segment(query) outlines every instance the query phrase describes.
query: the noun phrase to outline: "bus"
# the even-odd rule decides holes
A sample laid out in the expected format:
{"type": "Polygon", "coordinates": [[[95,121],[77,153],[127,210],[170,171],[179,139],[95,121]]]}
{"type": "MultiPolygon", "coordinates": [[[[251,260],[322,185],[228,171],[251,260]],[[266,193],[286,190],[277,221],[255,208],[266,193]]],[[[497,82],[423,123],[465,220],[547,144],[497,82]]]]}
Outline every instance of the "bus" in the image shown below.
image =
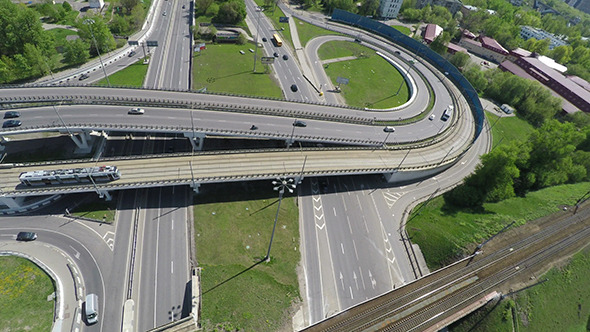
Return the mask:
{"type": "Polygon", "coordinates": [[[276,46],[278,47],[282,46],[282,41],[280,37],[279,37],[277,33],[275,33],[274,35],[273,33],[273,38],[276,46]]]}
{"type": "Polygon", "coordinates": [[[454,110],[454,106],[453,105],[449,105],[448,107],[443,113],[441,117],[441,120],[446,121],[449,119],[452,114],[453,110],[454,110]]]}

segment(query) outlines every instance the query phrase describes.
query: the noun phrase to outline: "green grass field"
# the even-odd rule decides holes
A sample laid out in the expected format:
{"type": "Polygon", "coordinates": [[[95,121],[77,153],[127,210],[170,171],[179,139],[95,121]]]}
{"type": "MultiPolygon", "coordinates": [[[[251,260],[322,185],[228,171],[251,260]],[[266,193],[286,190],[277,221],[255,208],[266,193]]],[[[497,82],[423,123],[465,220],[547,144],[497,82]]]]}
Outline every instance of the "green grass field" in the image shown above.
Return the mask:
{"type": "Polygon", "coordinates": [[[97,198],[97,200],[93,202],[86,204],[81,205],[77,207],[72,211],[70,211],[73,216],[83,217],[100,221],[104,221],[108,223],[112,223],[114,221],[116,209],[116,204],[113,200],[108,202],[97,198]]]}
{"type": "MultiPolygon", "coordinates": [[[[144,65],[142,60],[141,60],[128,67],[109,76],[109,81],[112,86],[120,86],[141,87],[145,78],[148,69],[148,65],[144,65]]],[[[103,86],[107,85],[106,79],[102,79],[93,85],[103,86]]]]}
{"type": "Polygon", "coordinates": [[[493,143],[493,147],[495,147],[499,144],[505,144],[514,141],[525,141],[532,132],[534,128],[527,121],[523,120],[516,116],[508,117],[505,116],[501,118],[498,116],[490,112],[485,112],[486,117],[490,126],[492,126],[493,143]]]}
{"type": "Polygon", "coordinates": [[[411,30],[408,28],[404,26],[396,25],[394,25],[390,27],[392,27],[399,31],[408,36],[411,34],[411,30]]]}
{"type": "Polygon", "coordinates": [[[315,37],[323,35],[340,35],[333,31],[327,30],[308,23],[302,21],[295,18],[293,18],[295,21],[301,45],[304,46],[312,39],[315,37]]]}
{"type": "Polygon", "coordinates": [[[256,183],[237,183],[203,187],[201,194],[196,196],[194,210],[196,250],[198,263],[202,268],[202,318],[205,330],[209,331],[222,325],[226,330],[261,331],[277,331],[285,324],[289,324],[291,318],[289,310],[293,302],[299,300],[299,294],[296,267],[300,260],[298,224],[298,210],[293,195],[286,194],[282,201],[271,253],[271,263],[255,264],[265,257],[270,239],[277,207],[278,194],[273,190],[270,181],[256,183]]]}
{"type": "Polygon", "coordinates": [[[374,51],[358,43],[346,41],[331,41],[323,44],[318,50],[318,56],[321,60],[325,60],[352,56],[359,57],[361,53],[366,54],[374,54],[374,51]]]}
{"type": "Polygon", "coordinates": [[[8,256],[0,256],[0,331],[50,331],[53,323],[54,300],[47,301],[47,297],[56,290],[51,279],[47,274],[33,263],[26,259],[18,257],[8,256]]]}
{"type": "MultiPolygon", "coordinates": [[[[216,44],[206,46],[208,47],[201,54],[197,53],[193,59],[193,90],[197,90],[205,88],[210,92],[215,92],[230,93],[253,96],[281,98],[284,97],[281,90],[266,71],[272,70],[258,61],[256,69],[256,73],[252,73],[253,65],[253,54],[247,50],[254,45],[216,44]],[[239,53],[240,49],[244,51],[244,55],[239,53]]],[[[258,54],[259,60],[263,53],[260,48],[258,54]]]]}
{"type": "Polygon", "coordinates": [[[439,268],[449,263],[459,256],[468,245],[479,243],[501,229],[514,219],[519,226],[528,221],[536,219],[558,211],[561,205],[572,205],[587,191],[590,184],[586,183],[556,186],[529,193],[525,198],[517,197],[497,203],[485,203],[483,211],[479,212],[452,209],[445,206],[442,196],[434,198],[427,205],[421,204],[413,211],[406,227],[413,243],[418,244],[423,252],[426,262],[431,270],[439,268]]]}
{"type": "MultiPolygon", "coordinates": [[[[356,59],[331,63],[323,65],[334,86],[339,85],[336,81],[337,77],[349,78],[349,84],[340,86],[343,95],[348,105],[358,107],[381,108],[388,108],[398,106],[406,102],[409,97],[409,92],[408,87],[402,77],[401,73],[385,60],[369,49],[362,46],[365,50],[360,58],[356,59]]],[[[337,47],[332,51],[328,51],[328,53],[347,54],[336,51],[337,47]]],[[[321,48],[328,47],[332,42],[323,45],[318,52],[323,52],[321,48]]]]}
{"type": "Polygon", "coordinates": [[[587,331],[587,327],[590,320],[590,289],[587,276],[590,275],[590,247],[575,255],[567,265],[552,269],[543,276],[536,279],[540,280],[547,279],[548,281],[523,292],[506,299],[494,308],[492,304],[488,305],[450,327],[450,332],[513,332],[513,318],[518,325],[515,331],[526,332],[549,331],[587,331]],[[510,308],[515,305],[516,318],[512,314],[510,308]],[[481,320],[477,326],[476,322],[481,320]]]}

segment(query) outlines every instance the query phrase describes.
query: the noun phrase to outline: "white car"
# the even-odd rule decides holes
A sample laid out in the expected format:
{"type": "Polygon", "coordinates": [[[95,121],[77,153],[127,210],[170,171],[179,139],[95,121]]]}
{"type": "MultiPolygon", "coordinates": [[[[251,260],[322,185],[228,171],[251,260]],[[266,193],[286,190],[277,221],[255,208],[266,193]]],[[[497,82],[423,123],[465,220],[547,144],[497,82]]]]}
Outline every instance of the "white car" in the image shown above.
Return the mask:
{"type": "Polygon", "coordinates": [[[145,110],[141,108],[131,108],[128,112],[128,114],[141,115],[145,113],[145,110]]]}
{"type": "Polygon", "coordinates": [[[427,118],[432,121],[435,117],[434,113],[432,114],[427,118]]]}

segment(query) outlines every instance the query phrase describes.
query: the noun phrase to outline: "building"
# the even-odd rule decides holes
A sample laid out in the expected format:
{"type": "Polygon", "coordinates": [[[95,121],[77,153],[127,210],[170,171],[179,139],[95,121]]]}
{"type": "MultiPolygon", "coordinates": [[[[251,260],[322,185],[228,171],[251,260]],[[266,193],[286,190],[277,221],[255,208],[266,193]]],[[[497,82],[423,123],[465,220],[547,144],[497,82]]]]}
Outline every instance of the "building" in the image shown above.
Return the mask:
{"type": "Polygon", "coordinates": [[[102,0],[89,0],[89,7],[92,8],[99,8],[99,9],[103,8],[104,4],[104,1],[102,0]]]}
{"type": "Polygon", "coordinates": [[[423,37],[425,42],[428,44],[432,43],[443,31],[443,28],[435,24],[428,24],[424,30],[423,37]]]}
{"type": "MultiPolygon", "coordinates": [[[[549,88],[578,109],[586,112],[590,112],[590,91],[586,90],[583,86],[575,81],[564,76],[564,75],[548,66],[535,57],[522,57],[517,59],[514,63],[507,61],[503,62],[500,66],[501,70],[509,71],[516,75],[529,79],[535,79],[549,88]]],[[[562,106],[566,112],[570,113],[575,110],[570,109],[568,105],[562,106]]]]}
{"type": "Polygon", "coordinates": [[[567,4],[577,9],[586,13],[590,14],[590,1],[588,0],[569,0],[565,1],[567,4]]]}
{"type": "Polygon", "coordinates": [[[468,54],[467,50],[464,48],[456,44],[452,43],[449,42],[447,45],[447,52],[453,55],[454,54],[458,52],[462,52],[468,54]]]}
{"type": "Polygon", "coordinates": [[[461,38],[459,45],[463,47],[472,53],[494,62],[501,63],[506,60],[509,54],[508,50],[503,47],[495,40],[489,37],[483,36],[481,35],[475,40],[468,38],[461,38]]]}
{"type": "Polygon", "coordinates": [[[398,16],[403,0],[382,0],[380,1],[379,10],[380,16],[384,18],[395,18],[398,16]]]}
{"type": "Polygon", "coordinates": [[[417,5],[416,3],[417,8],[422,8],[428,6],[426,5],[437,6],[441,6],[447,8],[453,15],[457,12],[461,10],[462,4],[460,0],[417,0],[417,5]]]}
{"type": "Polygon", "coordinates": [[[537,40],[548,39],[550,40],[549,49],[551,50],[557,46],[568,45],[565,41],[554,35],[544,30],[529,26],[521,26],[521,30],[520,34],[523,39],[527,40],[531,38],[535,38],[537,40]]]}

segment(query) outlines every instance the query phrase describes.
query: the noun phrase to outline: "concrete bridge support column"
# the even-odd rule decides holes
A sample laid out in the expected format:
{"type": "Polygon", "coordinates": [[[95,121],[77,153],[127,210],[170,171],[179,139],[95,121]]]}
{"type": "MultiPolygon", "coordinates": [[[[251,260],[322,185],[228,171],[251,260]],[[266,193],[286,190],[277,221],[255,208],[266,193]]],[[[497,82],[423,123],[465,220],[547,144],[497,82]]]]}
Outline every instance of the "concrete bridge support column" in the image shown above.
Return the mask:
{"type": "Polygon", "coordinates": [[[112,196],[110,194],[107,190],[97,190],[98,195],[99,193],[99,198],[105,198],[106,201],[110,201],[112,200],[112,196]]]}
{"type": "Polygon", "coordinates": [[[393,170],[395,171],[384,173],[383,174],[383,175],[385,179],[388,183],[393,183],[402,180],[401,176],[400,175],[397,170],[393,170]]]}
{"type": "Polygon", "coordinates": [[[185,137],[189,138],[194,151],[200,151],[202,150],[205,137],[205,134],[199,133],[189,132],[185,132],[184,135],[185,137]]]}
{"type": "Polygon", "coordinates": [[[77,148],[75,152],[77,154],[82,154],[89,153],[91,150],[91,145],[89,144],[91,140],[90,132],[88,131],[80,131],[77,136],[75,133],[70,133],[70,137],[75,144],[76,144],[77,148]]]}
{"type": "Polygon", "coordinates": [[[193,181],[190,185],[190,186],[193,190],[195,194],[198,194],[199,193],[199,189],[201,184],[193,181]]]}
{"type": "Polygon", "coordinates": [[[19,210],[22,206],[23,200],[24,202],[24,197],[0,197],[0,205],[4,205],[8,207],[8,209],[15,210],[19,210]]]}
{"type": "Polygon", "coordinates": [[[5,136],[0,136],[0,152],[4,151],[5,148],[5,144],[10,140],[4,137],[5,136]]]}

